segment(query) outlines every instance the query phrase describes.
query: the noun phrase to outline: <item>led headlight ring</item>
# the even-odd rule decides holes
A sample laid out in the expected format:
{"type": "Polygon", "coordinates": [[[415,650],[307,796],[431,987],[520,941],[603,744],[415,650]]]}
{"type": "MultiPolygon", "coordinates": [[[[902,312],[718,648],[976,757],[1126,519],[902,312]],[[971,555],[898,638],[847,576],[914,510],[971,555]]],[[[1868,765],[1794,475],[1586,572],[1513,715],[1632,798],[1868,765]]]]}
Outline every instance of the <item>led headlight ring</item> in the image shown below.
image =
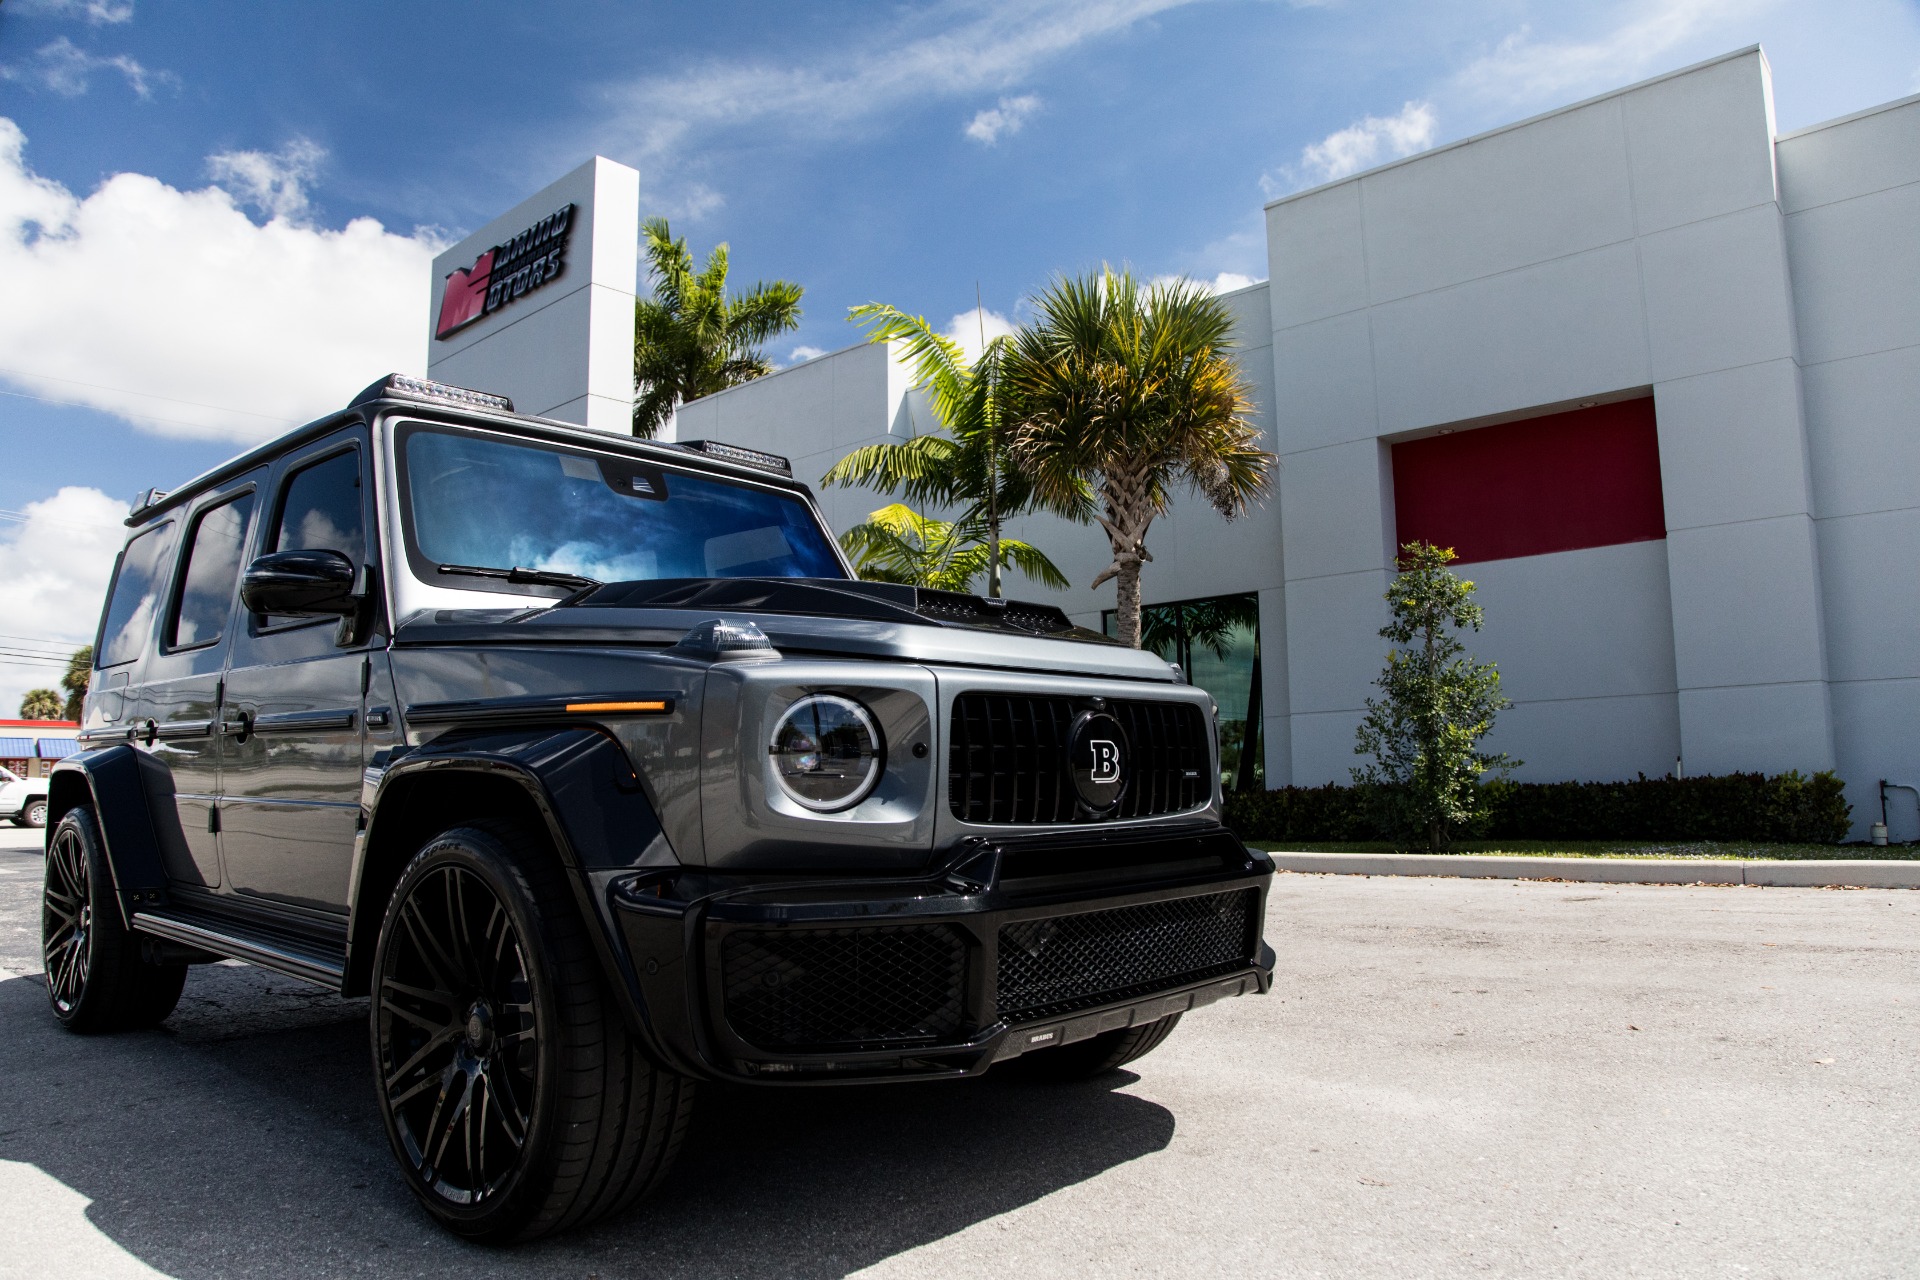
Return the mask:
{"type": "Polygon", "coordinates": [[[774,779],[788,798],[812,812],[831,813],[854,807],[872,792],[884,771],[885,743],[870,712],[856,701],[833,694],[810,694],[794,702],[782,716],[773,733],[769,748],[774,779]]]}

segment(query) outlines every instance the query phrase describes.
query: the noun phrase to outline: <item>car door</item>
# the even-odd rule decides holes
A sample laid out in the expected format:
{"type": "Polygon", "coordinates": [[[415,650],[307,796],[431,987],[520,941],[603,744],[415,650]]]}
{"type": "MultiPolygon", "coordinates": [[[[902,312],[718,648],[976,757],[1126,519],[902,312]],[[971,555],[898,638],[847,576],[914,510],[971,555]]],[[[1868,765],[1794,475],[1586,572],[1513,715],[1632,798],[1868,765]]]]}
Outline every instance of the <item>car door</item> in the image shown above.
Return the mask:
{"type": "MultiPolygon", "coordinates": [[[[235,894],[329,912],[346,911],[353,839],[357,828],[365,730],[363,708],[370,640],[336,618],[282,618],[247,613],[239,621],[226,675],[226,714],[245,726],[225,742],[220,806],[221,844],[228,889],[235,894]]],[[[256,554],[317,549],[339,551],[359,569],[368,565],[372,510],[367,433],[357,426],[291,455],[277,468],[256,554]]]]}
{"type": "Polygon", "coordinates": [[[161,845],[168,875],[175,886],[213,888],[221,884],[216,805],[219,786],[222,676],[234,626],[240,565],[251,534],[258,487],[266,472],[263,467],[196,499],[187,512],[154,648],[142,666],[136,714],[144,723],[144,740],[153,759],[163,767],[145,771],[150,786],[171,790],[171,795],[149,795],[164,822],[170,810],[178,830],[161,832],[161,845]]]}

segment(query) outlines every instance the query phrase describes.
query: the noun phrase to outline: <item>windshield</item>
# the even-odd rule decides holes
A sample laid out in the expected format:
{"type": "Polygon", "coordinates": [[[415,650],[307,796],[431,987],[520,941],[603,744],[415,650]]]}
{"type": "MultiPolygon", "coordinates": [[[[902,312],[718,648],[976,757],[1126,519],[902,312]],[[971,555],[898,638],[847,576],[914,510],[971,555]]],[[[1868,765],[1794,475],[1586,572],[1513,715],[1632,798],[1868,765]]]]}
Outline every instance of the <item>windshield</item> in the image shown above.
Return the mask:
{"type": "Polygon", "coordinates": [[[486,580],[439,574],[439,565],[530,570],[583,576],[603,582],[712,577],[846,577],[845,571],[808,505],[800,496],[666,468],[642,460],[464,432],[413,427],[400,437],[408,548],[416,573],[441,585],[499,590],[486,580]]]}

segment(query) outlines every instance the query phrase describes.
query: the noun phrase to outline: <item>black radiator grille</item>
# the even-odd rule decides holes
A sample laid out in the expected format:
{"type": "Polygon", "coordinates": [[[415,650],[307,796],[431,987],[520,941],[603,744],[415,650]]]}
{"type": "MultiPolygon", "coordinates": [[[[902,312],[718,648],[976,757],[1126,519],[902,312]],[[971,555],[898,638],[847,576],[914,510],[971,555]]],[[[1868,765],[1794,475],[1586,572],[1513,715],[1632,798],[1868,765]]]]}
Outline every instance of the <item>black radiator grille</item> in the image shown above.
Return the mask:
{"type": "Polygon", "coordinates": [[[839,929],[804,929],[733,932],[721,943],[726,1018],[743,1040],[762,1048],[798,1051],[919,1044],[954,1039],[963,1022],[967,947],[959,931],[947,924],[839,929]]]}
{"type": "MultiPolygon", "coordinates": [[[[951,810],[960,820],[981,824],[1057,824],[1091,820],[1079,805],[1069,772],[1068,735],[1081,704],[1069,697],[968,691],[955,697],[950,731],[949,792],[951,810]]],[[[1205,717],[1197,705],[1182,702],[1109,700],[1105,709],[1120,721],[1128,740],[1128,784],[1111,818],[1132,819],[1188,810],[1205,803],[1210,795],[1210,748],[1205,717]]]]}
{"type": "Polygon", "coordinates": [[[998,1012],[1010,1022],[1029,1022],[1228,973],[1246,966],[1254,952],[1258,890],[1237,891],[1015,923],[1001,928],[998,941],[998,1012]]]}

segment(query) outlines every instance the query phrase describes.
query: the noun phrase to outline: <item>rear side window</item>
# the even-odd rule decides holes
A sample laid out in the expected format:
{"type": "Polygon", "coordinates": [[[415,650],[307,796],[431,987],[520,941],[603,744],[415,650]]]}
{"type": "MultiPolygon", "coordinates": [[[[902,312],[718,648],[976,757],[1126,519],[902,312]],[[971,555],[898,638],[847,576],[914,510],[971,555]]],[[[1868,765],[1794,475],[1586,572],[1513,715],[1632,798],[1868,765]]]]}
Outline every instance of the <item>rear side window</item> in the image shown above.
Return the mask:
{"type": "Polygon", "coordinates": [[[167,535],[171,523],[143,531],[125,546],[112,586],[102,627],[97,666],[103,668],[137,660],[151,634],[160,605],[164,553],[170,541],[167,535]]]}
{"type": "Polygon", "coordinates": [[[254,498],[251,492],[200,513],[190,529],[187,555],[167,640],[168,647],[193,647],[214,643],[223,634],[229,618],[254,498]]]}

